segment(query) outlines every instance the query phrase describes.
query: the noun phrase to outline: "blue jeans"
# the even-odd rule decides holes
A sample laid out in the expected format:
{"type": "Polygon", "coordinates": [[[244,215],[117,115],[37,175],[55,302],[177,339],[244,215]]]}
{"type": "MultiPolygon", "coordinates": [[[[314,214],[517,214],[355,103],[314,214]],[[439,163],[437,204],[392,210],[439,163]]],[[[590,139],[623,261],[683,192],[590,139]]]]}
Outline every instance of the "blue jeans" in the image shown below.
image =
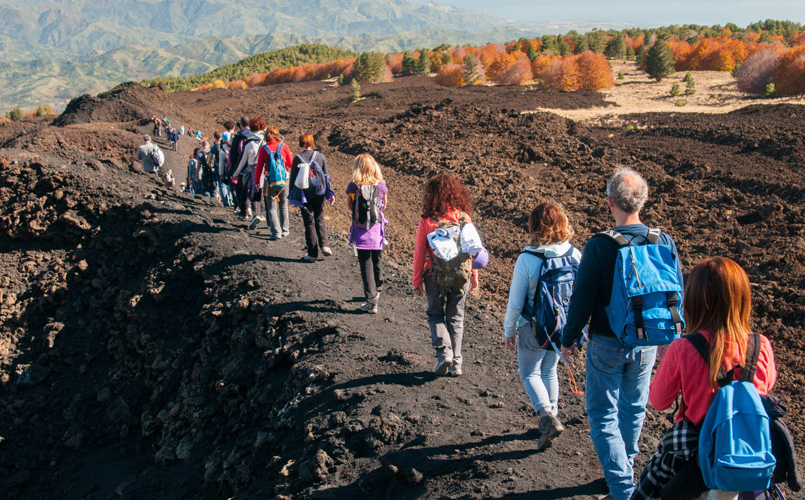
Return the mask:
{"type": "Polygon", "coordinates": [[[628,500],[634,489],[633,459],[639,451],[638,442],[644,419],[652,370],[656,355],[656,347],[627,347],[615,338],[594,335],[588,345],[586,364],[586,400],[588,417],[591,428],[591,437],[603,469],[610,495],[619,500],[628,500]]]}
{"type": "Polygon", "coordinates": [[[219,180],[216,183],[216,188],[219,193],[224,207],[228,207],[231,202],[231,196],[230,187],[226,184],[219,180]]]}
{"type": "Polygon", "coordinates": [[[549,343],[545,348],[540,347],[539,343],[533,333],[532,324],[528,323],[519,328],[517,352],[520,376],[536,413],[542,417],[549,412],[556,416],[558,415],[558,395],[559,387],[557,373],[557,367],[559,356],[549,343]]]}

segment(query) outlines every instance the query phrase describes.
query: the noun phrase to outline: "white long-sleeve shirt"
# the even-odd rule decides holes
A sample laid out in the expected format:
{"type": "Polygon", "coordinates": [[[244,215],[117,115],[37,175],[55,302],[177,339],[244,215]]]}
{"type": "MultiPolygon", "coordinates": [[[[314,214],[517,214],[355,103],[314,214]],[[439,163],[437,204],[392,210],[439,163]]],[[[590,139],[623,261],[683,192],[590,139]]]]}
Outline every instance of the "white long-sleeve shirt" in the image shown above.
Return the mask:
{"type": "Polygon", "coordinates": [[[263,132],[259,131],[253,134],[261,140],[257,141],[249,141],[246,145],[240,158],[239,164],[233,176],[233,177],[237,177],[247,165],[252,166],[256,165],[258,157],[259,150],[262,145],[265,144],[263,132]]]}

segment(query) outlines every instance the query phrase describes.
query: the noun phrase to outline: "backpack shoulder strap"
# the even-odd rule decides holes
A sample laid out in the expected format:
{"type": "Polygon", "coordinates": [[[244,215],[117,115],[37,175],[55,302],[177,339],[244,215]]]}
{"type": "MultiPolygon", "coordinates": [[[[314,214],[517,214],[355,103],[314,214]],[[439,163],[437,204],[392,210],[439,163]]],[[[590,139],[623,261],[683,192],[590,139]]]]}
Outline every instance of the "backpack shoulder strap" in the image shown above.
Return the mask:
{"type": "Polygon", "coordinates": [[[606,231],[600,232],[596,235],[604,236],[609,238],[613,240],[620,246],[626,246],[630,245],[630,241],[626,239],[623,235],[618,232],[614,230],[610,230],[606,231]]]}
{"type": "Polygon", "coordinates": [[[747,351],[745,357],[744,365],[741,369],[741,380],[744,381],[753,382],[757,369],[757,365],[761,344],[760,335],[756,332],[749,336],[747,340],[747,351]]]}
{"type": "Polygon", "coordinates": [[[646,236],[646,239],[650,245],[651,244],[655,245],[659,243],[659,239],[662,233],[661,228],[650,228],[646,236]]]}
{"type": "Polygon", "coordinates": [[[695,333],[684,336],[684,338],[690,342],[694,347],[708,366],[709,366],[709,346],[707,341],[703,335],[699,333],[695,333]]]}

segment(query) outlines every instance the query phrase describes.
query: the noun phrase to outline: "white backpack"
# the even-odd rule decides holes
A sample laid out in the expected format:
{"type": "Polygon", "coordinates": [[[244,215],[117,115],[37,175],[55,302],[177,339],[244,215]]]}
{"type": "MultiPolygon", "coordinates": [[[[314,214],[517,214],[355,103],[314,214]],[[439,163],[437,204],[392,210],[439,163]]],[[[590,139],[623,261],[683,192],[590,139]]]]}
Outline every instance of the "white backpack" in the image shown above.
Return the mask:
{"type": "Polygon", "coordinates": [[[153,165],[157,168],[164,166],[165,159],[164,154],[159,147],[155,146],[150,153],[150,158],[153,165]]]}

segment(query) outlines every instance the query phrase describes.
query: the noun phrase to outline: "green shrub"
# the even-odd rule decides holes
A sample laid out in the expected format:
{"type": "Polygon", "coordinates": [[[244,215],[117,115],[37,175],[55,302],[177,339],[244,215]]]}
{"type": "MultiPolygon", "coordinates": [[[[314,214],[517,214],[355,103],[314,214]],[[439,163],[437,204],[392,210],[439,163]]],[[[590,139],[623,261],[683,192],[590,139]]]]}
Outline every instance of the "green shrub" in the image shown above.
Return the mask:
{"type": "Polygon", "coordinates": [[[635,57],[636,55],[634,50],[632,46],[629,46],[626,51],[626,57],[630,59],[635,57]]]}
{"type": "Polygon", "coordinates": [[[695,94],[696,93],[695,82],[693,78],[691,77],[687,82],[685,93],[685,95],[689,95],[691,96],[695,94]]]}
{"type": "Polygon", "coordinates": [[[632,125],[627,125],[625,129],[625,132],[628,133],[633,132],[635,129],[636,128],[632,125]]]}
{"type": "Polygon", "coordinates": [[[350,102],[355,102],[361,99],[361,89],[359,81],[353,78],[349,84],[350,96],[350,102]]]}
{"type": "Polygon", "coordinates": [[[764,98],[774,98],[778,97],[777,91],[774,83],[771,83],[767,84],[764,90],[764,98]]]}
{"type": "Polygon", "coordinates": [[[56,114],[52,107],[50,106],[38,106],[34,111],[35,116],[39,117],[44,116],[55,116],[56,114]]]}
{"type": "Polygon", "coordinates": [[[689,72],[687,72],[682,81],[687,83],[693,80],[693,77],[691,73],[689,72]]]}
{"type": "Polygon", "coordinates": [[[24,113],[22,109],[18,107],[17,107],[6,113],[5,117],[13,121],[18,121],[22,119],[24,115],[24,113]]]}
{"type": "Polygon", "coordinates": [[[674,82],[671,87],[670,94],[672,97],[676,97],[680,95],[680,88],[679,83],[675,82],[674,82]]]}
{"type": "Polygon", "coordinates": [[[619,72],[617,76],[617,79],[620,80],[624,80],[625,78],[622,72],[619,72]]]}
{"type": "Polygon", "coordinates": [[[675,102],[675,105],[678,107],[682,107],[686,105],[688,103],[684,100],[679,100],[675,102]]]}

